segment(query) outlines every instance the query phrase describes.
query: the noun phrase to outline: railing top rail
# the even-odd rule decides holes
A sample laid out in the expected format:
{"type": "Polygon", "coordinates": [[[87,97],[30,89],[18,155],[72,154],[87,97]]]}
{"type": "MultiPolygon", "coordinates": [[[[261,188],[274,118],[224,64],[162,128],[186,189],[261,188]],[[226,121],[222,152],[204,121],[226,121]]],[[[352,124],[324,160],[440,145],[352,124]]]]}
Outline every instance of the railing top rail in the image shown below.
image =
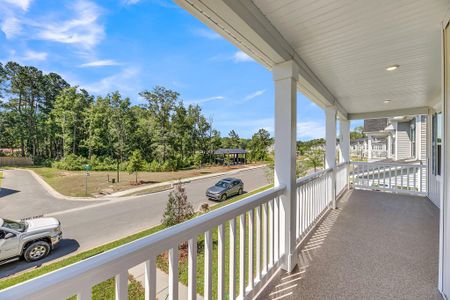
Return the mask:
{"type": "Polygon", "coordinates": [[[426,167],[427,165],[420,162],[403,163],[395,162],[380,162],[382,161],[374,162],[360,162],[352,161],[351,164],[356,165],[364,165],[383,166],[394,166],[405,167],[409,166],[414,167],[426,167]]]}
{"type": "Polygon", "coordinates": [[[296,182],[297,187],[313,180],[323,176],[327,174],[328,173],[333,171],[333,168],[327,168],[329,169],[322,170],[314,173],[297,179],[296,182]]]}
{"type": "Polygon", "coordinates": [[[337,169],[341,168],[349,164],[351,162],[343,162],[337,165],[336,166],[337,169]]]}
{"type": "Polygon", "coordinates": [[[77,293],[80,287],[91,286],[112,277],[122,271],[128,269],[149,259],[151,255],[157,255],[188,240],[232,219],[284,193],[285,186],[279,186],[259,193],[237,202],[231,204],[158,232],[74,264],[11,287],[0,292],[0,299],[29,299],[32,295],[32,299],[49,299],[56,294],[58,298],[69,297],[77,293]]]}

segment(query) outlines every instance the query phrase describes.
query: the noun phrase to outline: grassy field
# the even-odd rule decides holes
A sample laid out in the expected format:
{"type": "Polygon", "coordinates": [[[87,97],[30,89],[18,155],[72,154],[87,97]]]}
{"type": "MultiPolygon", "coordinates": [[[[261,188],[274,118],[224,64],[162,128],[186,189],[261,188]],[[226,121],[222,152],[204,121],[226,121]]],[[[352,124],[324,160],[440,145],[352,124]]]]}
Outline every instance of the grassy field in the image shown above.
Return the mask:
{"type": "MultiPolygon", "coordinates": [[[[50,168],[42,168],[38,167],[32,169],[57,191],[64,195],[79,197],[85,196],[85,171],[67,171],[50,168]]],[[[128,189],[135,187],[135,175],[124,172],[120,172],[120,182],[112,184],[111,180],[116,177],[116,172],[112,171],[91,171],[88,180],[87,196],[97,196],[128,189]]],[[[218,166],[208,167],[197,169],[182,170],[173,172],[140,172],[137,179],[145,184],[158,183],[168,181],[217,173],[236,170],[250,165],[244,166],[230,166],[232,167],[218,166]]]]}
{"type": "MultiPolygon", "coordinates": [[[[42,275],[72,264],[117,247],[165,229],[164,225],[159,225],[152,228],[118,240],[74,255],[56,262],[45,265],[41,267],[19,275],[10,278],[0,279],[0,290],[42,275]]],[[[103,300],[104,299],[114,299],[114,279],[110,279],[97,285],[93,289],[93,299],[103,300]]],[[[203,276],[204,263],[203,236],[199,236],[198,247],[197,269],[198,267],[197,290],[201,295],[203,292],[203,276]]],[[[270,188],[272,186],[269,185],[239,196],[232,198],[228,201],[212,206],[211,210],[217,209],[225,205],[232,203],[270,188]]],[[[130,279],[129,290],[133,295],[133,299],[143,299],[143,290],[139,282],[130,279]]],[[[181,259],[179,267],[179,277],[181,282],[187,285],[187,261],[181,259]]],[[[217,230],[213,230],[213,235],[213,259],[217,260],[217,230]]],[[[160,255],[157,260],[158,266],[163,270],[167,270],[167,262],[160,255]]],[[[217,290],[217,265],[214,265],[213,290],[217,290]]],[[[225,253],[229,252],[228,237],[227,240],[225,253]]],[[[226,272],[228,272],[228,256],[226,256],[226,272]]],[[[239,238],[237,238],[237,253],[239,253],[239,238]]],[[[239,224],[237,221],[237,235],[239,235],[239,224]]],[[[227,225],[227,235],[229,229],[227,225]]],[[[227,281],[226,286],[229,286],[227,281]]]]}

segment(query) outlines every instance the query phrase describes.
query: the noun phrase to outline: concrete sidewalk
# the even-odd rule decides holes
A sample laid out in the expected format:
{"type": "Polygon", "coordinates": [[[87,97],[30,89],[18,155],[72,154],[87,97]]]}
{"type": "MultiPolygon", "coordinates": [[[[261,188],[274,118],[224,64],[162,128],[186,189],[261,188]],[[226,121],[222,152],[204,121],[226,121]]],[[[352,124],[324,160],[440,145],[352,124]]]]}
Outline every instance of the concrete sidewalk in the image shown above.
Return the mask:
{"type": "Polygon", "coordinates": [[[259,168],[265,167],[267,165],[260,165],[256,166],[253,166],[234,170],[230,171],[210,174],[193,177],[177,180],[167,181],[154,184],[150,184],[141,186],[134,188],[109,194],[107,197],[121,197],[125,196],[144,190],[148,189],[167,185],[171,185],[179,182],[184,183],[188,183],[192,181],[200,180],[210,178],[221,176],[229,174],[230,175],[259,168]]]}

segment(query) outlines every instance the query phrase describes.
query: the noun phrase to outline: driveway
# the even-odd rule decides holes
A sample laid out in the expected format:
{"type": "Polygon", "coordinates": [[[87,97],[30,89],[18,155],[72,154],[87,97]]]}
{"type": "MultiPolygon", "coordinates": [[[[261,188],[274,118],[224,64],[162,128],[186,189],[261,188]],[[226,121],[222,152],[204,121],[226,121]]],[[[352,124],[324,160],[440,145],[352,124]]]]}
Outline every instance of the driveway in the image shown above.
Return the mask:
{"type": "MultiPolygon", "coordinates": [[[[49,257],[43,262],[67,255],[71,252],[86,250],[130,235],[160,224],[162,214],[168,198],[169,190],[157,193],[137,197],[130,199],[124,199],[118,198],[107,202],[81,205],[67,208],[60,211],[53,210],[46,215],[55,216],[61,221],[64,238],[60,247],[49,257]]],[[[185,185],[188,198],[196,210],[203,203],[207,202],[211,205],[218,203],[205,199],[205,190],[221,178],[232,177],[240,178],[245,184],[245,191],[250,191],[268,184],[265,167],[256,169],[237,171],[232,173],[211,178],[193,181],[185,185]]],[[[14,274],[42,263],[28,264],[21,261],[0,266],[0,278],[14,274]]],[[[64,202],[64,200],[49,198],[49,201],[59,201],[64,202]]],[[[5,215],[2,209],[1,214],[5,215]]],[[[11,195],[3,198],[14,196],[11,195]]]]}

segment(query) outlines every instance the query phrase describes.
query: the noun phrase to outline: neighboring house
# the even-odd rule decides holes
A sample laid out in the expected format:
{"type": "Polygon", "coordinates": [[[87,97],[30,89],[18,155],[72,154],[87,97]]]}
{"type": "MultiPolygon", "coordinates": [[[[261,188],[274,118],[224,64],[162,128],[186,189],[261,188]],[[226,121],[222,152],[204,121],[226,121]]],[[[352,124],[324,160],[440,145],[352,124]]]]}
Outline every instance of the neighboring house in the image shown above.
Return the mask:
{"type": "Polygon", "coordinates": [[[427,117],[424,115],[418,115],[416,116],[405,116],[389,118],[369,119],[364,121],[364,132],[367,137],[362,139],[355,140],[351,142],[351,152],[352,156],[371,161],[375,161],[387,159],[394,160],[413,160],[426,161],[426,145],[427,117]]]}
{"type": "Polygon", "coordinates": [[[362,137],[364,138],[360,138],[352,140],[351,140],[350,144],[350,148],[351,156],[360,160],[365,160],[367,159],[367,155],[368,141],[367,137],[362,137]]]}

